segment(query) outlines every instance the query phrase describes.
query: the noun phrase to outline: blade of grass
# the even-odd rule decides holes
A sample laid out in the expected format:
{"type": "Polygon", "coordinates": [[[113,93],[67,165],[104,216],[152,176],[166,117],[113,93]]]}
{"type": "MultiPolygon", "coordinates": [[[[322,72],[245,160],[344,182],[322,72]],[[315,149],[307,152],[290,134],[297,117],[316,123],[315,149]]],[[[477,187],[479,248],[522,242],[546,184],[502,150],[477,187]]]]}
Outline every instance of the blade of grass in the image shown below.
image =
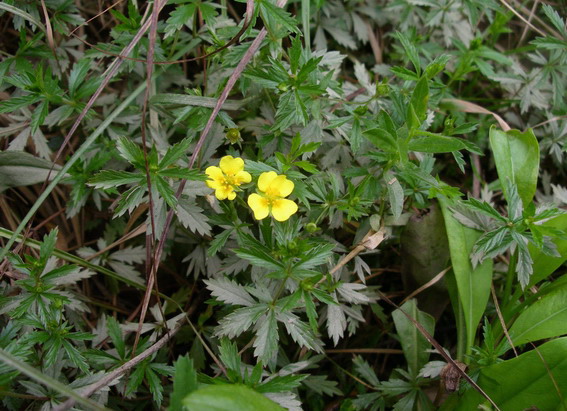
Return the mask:
{"type": "Polygon", "coordinates": [[[18,8],[8,4],[1,2],[0,5],[0,9],[2,9],[19,16],[28,21],[36,26],[45,33],[47,33],[47,29],[40,21],[36,20],[33,16],[26,12],[18,8]]]}

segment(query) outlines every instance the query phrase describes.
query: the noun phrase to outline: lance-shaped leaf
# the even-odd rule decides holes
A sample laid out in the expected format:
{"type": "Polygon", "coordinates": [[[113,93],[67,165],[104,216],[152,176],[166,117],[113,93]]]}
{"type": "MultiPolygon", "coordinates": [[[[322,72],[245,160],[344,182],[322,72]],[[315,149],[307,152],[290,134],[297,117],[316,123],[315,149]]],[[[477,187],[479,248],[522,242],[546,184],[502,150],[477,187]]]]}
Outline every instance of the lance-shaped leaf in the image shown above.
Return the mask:
{"type": "Polygon", "coordinates": [[[500,179],[503,184],[504,193],[510,203],[509,194],[505,182],[507,180],[516,185],[519,195],[522,200],[524,207],[527,207],[531,202],[535,194],[539,168],[539,146],[536,138],[531,129],[525,132],[521,132],[517,130],[512,130],[505,132],[492,127],[490,130],[490,145],[494,155],[497,171],[500,179]]]}

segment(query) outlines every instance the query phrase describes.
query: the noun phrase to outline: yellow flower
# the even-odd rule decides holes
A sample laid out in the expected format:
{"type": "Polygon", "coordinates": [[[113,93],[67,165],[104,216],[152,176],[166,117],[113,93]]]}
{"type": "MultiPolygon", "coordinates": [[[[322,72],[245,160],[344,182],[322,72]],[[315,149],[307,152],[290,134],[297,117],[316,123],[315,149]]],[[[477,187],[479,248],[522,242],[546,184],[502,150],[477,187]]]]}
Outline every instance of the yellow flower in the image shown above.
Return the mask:
{"type": "Polygon", "coordinates": [[[244,171],[244,160],[241,158],[234,158],[231,156],[223,156],[220,161],[219,167],[213,166],[208,167],[204,172],[211,178],[205,182],[209,187],[215,190],[215,195],[218,200],[222,200],[226,199],[233,200],[236,196],[234,189],[242,184],[247,183],[251,181],[251,176],[248,172],[244,171]]]}
{"type": "Polygon", "coordinates": [[[254,217],[258,220],[264,219],[271,213],[277,221],[286,221],[292,215],[297,212],[298,208],[297,204],[290,200],[284,198],[291,194],[294,188],[294,183],[287,179],[285,175],[279,175],[272,171],[262,173],[258,181],[258,189],[261,194],[251,194],[248,198],[248,204],[254,212],[254,217]]]}

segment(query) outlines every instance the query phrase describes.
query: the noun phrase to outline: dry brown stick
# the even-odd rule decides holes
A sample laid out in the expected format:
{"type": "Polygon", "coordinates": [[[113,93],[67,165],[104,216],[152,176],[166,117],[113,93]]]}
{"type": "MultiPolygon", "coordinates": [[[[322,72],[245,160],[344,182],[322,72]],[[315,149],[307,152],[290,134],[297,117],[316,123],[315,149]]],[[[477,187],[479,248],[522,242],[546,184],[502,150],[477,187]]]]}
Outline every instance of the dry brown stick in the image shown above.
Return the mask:
{"type": "MultiPolygon", "coordinates": [[[[370,231],[359,244],[338,262],[329,272],[330,275],[332,275],[344,266],[356,256],[361,252],[367,249],[375,249],[385,238],[385,228],[383,225],[378,232],[370,231]]],[[[325,281],[327,277],[323,277],[317,284],[317,285],[325,281]]]]}
{"type": "Polygon", "coordinates": [[[550,368],[548,363],[544,358],[538,348],[532,343],[534,342],[530,342],[530,343],[542,362],[552,382],[560,400],[561,404],[563,405],[563,409],[565,409],[565,400],[560,388],[550,368]]]}
{"type": "MultiPolygon", "coordinates": [[[[144,163],[148,193],[148,200],[151,230],[151,234],[146,233],[146,242],[148,247],[146,247],[146,277],[148,280],[138,324],[138,328],[134,340],[132,353],[134,354],[138,345],[144,321],[146,316],[153,286],[156,282],[157,271],[152,268],[158,264],[152,260],[153,255],[152,251],[156,241],[156,228],[151,179],[147,149],[146,126],[146,116],[151,90],[151,82],[153,73],[155,45],[157,38],[157,25],[160,8],[160,2],[156,1],[150,17],[151,22],[149,36],[149,43],[146,66],[146,86],[142,111],[141,132],[144,163]]],[[[158,306],[161,312],[162,308],[158,298],[158,306]]],[[[165,6],[166,0],[162,1],[165,6]]]]}
{"type": "Polygon", "coordinates": [[[367,29],[369,42],[373,52],[376,64],[382,64],[382,51],[380,45],[371,25],[368,21],[364,21],[367,29]]]}
{"type": "MultiPolygon", "coordinates": [[[[537,8],[539,4],[539,0],[536,0],[533,5],[528,18],[528,21],[531,22],[535,14],[537,8]]],[[[518,47],[522,44],[524,40],[526,35],[527,35],[529,26],[527,25],[526,25],[523,30],[517,46],[518,47]]]]}
{"type": "Polygon", "coordinates": [[[429,281],[414,291],[403,300],[400,304],[401,305],[402,305],[407,301],[414,297],[423,291],[436,283],[442,279],[445,275],[452,267],[453,266],[450,266],[440,272],[434,277],[429,281]]]}
{"type": "Polygon", "coordinates": [[[84,258],[87,262],[88,261],[110,250],[126,241],[139,235],[143,233],[148,229],[145,223],[143,223],[133,230],[127,233],[119,239],[106,247],[100,250],[95,253],[84,258]]]}
{"type": "Polygon", "coordinates": [[[515,348],[512,340],[508,332],[506,324],[501,312],[499,304],[497,298],[493,283],[491,283],[491,292],[496,311],[502,328],[507,340],[509,343],[516,357],[518,357],[518,354],[515,348]]]}

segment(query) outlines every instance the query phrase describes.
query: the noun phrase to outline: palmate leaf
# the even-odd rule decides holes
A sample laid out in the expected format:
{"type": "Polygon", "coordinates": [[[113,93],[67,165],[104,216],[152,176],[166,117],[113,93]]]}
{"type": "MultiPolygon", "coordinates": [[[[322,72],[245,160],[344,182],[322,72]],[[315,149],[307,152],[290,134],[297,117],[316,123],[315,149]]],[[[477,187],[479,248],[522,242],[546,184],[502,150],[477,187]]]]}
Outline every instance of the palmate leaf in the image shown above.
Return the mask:
{"type": "Polygon", "coordinates": [[[497,220],[504,223],[507,223],[507,219],[504,217],[488,203],[483,201],[480,201],[474,198],[470,198],[470,199],[462,202],[463,205],[481,213],[497,220]]]}
{"type": "Polygon", "coordinates": [[[471,254],[471,258],[473,262],[473,266],[483,261],[487,258],[492,258],[499,254],[503,254],[512,244],[513,240],[508,227],[504,226],[495,230],[485,233],[476,241],[471,254]]]}
{"type": "Polygon", "coordinates": [[[306,347],[317,352],[323,353],[322,342],[318,339],[317,339],[307,324],[299,319],[296,315],[290,312],[282,312],[277,315],[277,320],[284,324],[286,330],[296,343],[303,347],[306,347]]]}
{"type": "Polygon", "coordinates": [[[127,184],[145,184],[145,176],[140,173],[134,173],[125,171],[109,170],[103,170],[89,180],[88,184],[98,189],[104,189],[115,188],[127,184]]]}
{"type": "Polygon", "coordinates": [[[528,240],[527,238],[516,232],[512,231],[511,236],[516,244],[517,250],[517,255],[516,272],[519,281],[522,288],[523,289],[529,284],[530,278],[533,272],[533,261],[527,246],[528,240]]]}
{"type": "Polygon", "coordinates": [[[229,338],[235,338],[244,332],[249,330],[252,325],[256,323],[261,316],[267,311],[268,307],[266,304],[259,304],[249,307],[240,308],[226,316],[220,321],[218,326],[215,331],[215,335],[220,336],[226,336],[229,338]]]}
{"type": "Polygon", "coordinates": [[[276,354],[278,349],[279,334],[278,336],[278,328],[275,314],[273,310],[270,310],[263,318],[256,333],[256,338],[253,345],[255,349],[253,354],[260,360],[267,364],[276,354]]]}
{"type": "Polygon", "coordinates": [[[286,30],[293,33],[300,34],[301,32],[297,26],[297,21],[289,13],[273,4],[268,0],[264,0],[260,2],[260,8],[264,22],[269,29],[273,33],[277,32],[277,25],[281,25],[286,30]]]}
{"type": "Polygon", "coordinates": [[[137,168],[142,170],[144,167],[144,155],[141,148],[135,143],[127,137],[120,137],[117,142],[117,148],[121,156],[122,157],[137,168]]]}
{"type": "Polygon", "coordinates": [[[123,193],[114,212],[116,217],[123,215],[127,211],[130,213],[137,207],[141,204],[146,190],[146,186],[135,186],[123,193]]]}
{"type": "Polygon", "coordinates": [[[244,287],[226,278],[221,278],[217,279],[204,280],[207,287],[216,298],[228,304],[239,305],[250,307],[256,304],[256,302],[244,287]]]}
{"type": "Polygon", "coordinates": [[[158,175],[153,178],[152,181],[155,185],[155,187],[159,193],[168,205],[173,208],[177,205],[177,199],[174,191],[166,180],[162,177],[158,175]]]}
{"type": "Polygon", "coordinates": [[[344,332],[346,328],[347,323],[344,311],[340,305],[328,305],[327,310],[327,331],[329,335],[333,340],[335,346],[337,345],[340,339],[344,336],[344,332]]]}
{"type": "Polygon", "coordinates": [[[281,95],[278,105],[278,108],[276,114],[276,122],[273,129],[280,130],[285,130],[291,126],[297,124],[304,125],[308,122],[309,117],[305,103],[297,90],[291,90],[281,95]]]}
{"type": "Polygon", "coordinates": [[[186,138],[179,142],[180,143],[175,144],[169,148],[164,156],[159,163],[159,168],[164,169],[175,163],[178,160],[184,155],[186,154],[189,147],[192,141],[192,138],[186,138]]]}
{"type": "Polygon", "coordinates": [[[279,272],[284,269],[283,263],[275,259],[271,254],[271,250],[251,236],[243,233],[240,238],[242,243],[243,248],[235,250],[236,255],[249,261],[254,265],[270,270],[279,272]]]}
{"type": "Polygon", "coordinates": [[[294,264],[293,270],[306,269],[314,268],[326,263],[333,253],[332,252],[335,246],[334,244],[322,244],[314,247],[304,253],[303,254],[300,261],[295,265],[294,264]]]}
{"type": "Polygon", "coordinates": [[[310,375],[305,374],[301,375],[294,375],[276,376],[266,381],[255,387],[256,391],[261,393],[270,392],[279,392],[290,391],[300,386],[302,381],[310,375]]]}

